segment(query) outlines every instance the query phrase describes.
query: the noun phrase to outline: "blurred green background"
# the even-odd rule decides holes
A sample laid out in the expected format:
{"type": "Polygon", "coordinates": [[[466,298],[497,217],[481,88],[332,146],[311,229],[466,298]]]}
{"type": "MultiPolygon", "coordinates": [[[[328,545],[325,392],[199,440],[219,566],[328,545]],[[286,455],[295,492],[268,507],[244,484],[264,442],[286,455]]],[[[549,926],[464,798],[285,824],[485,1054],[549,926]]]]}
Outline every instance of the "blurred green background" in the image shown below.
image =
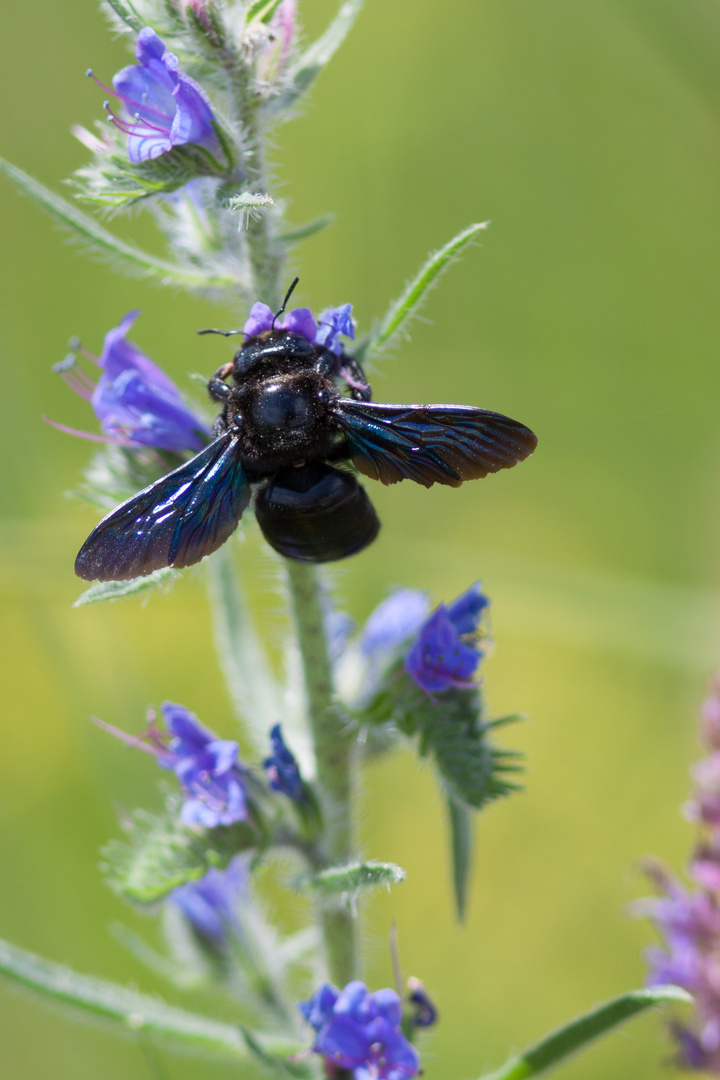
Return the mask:
{"type": "MultiPolygon", "coordinates": [[[[649,929],[627,917],[626,904],[644,890],[635,860],[652,851],[680,867],[693,838],[678,809],[688,790],[687,766],[698,753],[693,720],[707,677],[720,662],[720,314],[720,7],[716,0],[424,0],[369,0],[354,33],[319,83],[301,119],[276,133],[278,174],[294,223],[333,210],[336,226],[302,248],[302,301],[317,307],[353,300],[362,331],[379,314],[428,252],[470,222],[491,218],[491,229],[434,294],[408,342],[373,377],[377,400],[473,402],[528,422],[540,436],[539,453],[521,468],[461,489],[371,488],[385,527],[376,545],[336,574],[347,609],[362,619],[393,583],[429,588],[435,599],[451,598],[479,576],[491,595],[497,648],[484,673],[493,711],[525,710],[532,721],[506,737],[528,754],[527,791],[481,815],[473,901],[465,929],[454,925],[446,869],[444,816],[429,772],[402,753],[369,770],[364,781],[361,828],[364,853],[406,866],[408,883],[366,907],[367,977],[373,985],[389,984],[388,930],[397,919],[404,969],[422,977],[443,1013],[426,1053],[427,1080],[469,1080],[577,1011],[642,982],[649,929]]],[[[120,277],[70,249],[44,216],[2,181],[0,335],[3,363],[1,568],[2,736],[0,758],[0,935],[79,969],[160,990],[108,933],[113,921],[147,926],[104,888],[96,869],[98,847],[117,830],[117,807],[157,803],[156,771],[90,725],[91,713],[129,729],[140,725],[147,704],[168,697],[186,703],[219,732],[233,733],[229,703],[216,667],[201,574],[187,575],[170,596],[73,611],[73,558],[95,515],[65,497],[87,460],[89,446],[44,426],[42,414],[83,428],[87,410],[49,371],[74,333],[93,349],[127,309],[144,309],[133,338],[192,392],[186,371],[210,372],[226,355],[227,345],[194,336],[201,325],[235,325],[240,315],[120,277]]],[[[101,94],[82,76],[89,63],[105,79],[128,60],[124,44],[105,32],[92,2],[37,0],[4,8],[2,154],[56,188],[86,154],[67,129],[101,115],[101,94]]],[[[122,1080],[149,1075],[137,1043],[69,1019],[1,985],[0,1074],[19,1080],[122,1080]]],[[[564,1067],[566,1080],[668,1077],[661,1019],[641,1020],[564,1067]]],[[[222,1062],[208,1066],[164,1053],[169,1079],[230,1077],[240,1070],[222,1062]]],[[[268,563],[250,529],[243,553],[259,606],[267,597],[268,563]]],[[[334,10],[333,0],[305,0],[302,14],[309,34],[319,32],[334,10]]],[[[154,235],[140,215],[125,227],[149,245],[154,235]]]]}

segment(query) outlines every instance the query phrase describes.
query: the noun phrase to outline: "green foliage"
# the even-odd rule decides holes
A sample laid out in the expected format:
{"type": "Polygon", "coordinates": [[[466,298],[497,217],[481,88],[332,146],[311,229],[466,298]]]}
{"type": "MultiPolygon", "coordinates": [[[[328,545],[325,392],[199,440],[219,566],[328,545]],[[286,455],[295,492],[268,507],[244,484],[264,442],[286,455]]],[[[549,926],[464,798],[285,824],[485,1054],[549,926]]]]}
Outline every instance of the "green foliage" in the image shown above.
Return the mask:
{"type": "Polygon", "coordinates": [[[21,191],[49,213],[75,240],[79,241],[92,253],[112,260],[118,268],[128,273],[147,278],[156,282],[205,291],[223,290],[237,286],[236,278],[200,268],[159,259],[120,239],[101,226],[98,222],[21,170],[0,158],[0,170],[17,184],[21,191]]]}
{"type": "Polygon", "coordinates": [[[147,576],[123,581],[98,582],[83,592],[73,604],[75,608],[91,604],[116,600],[140,593],[146,593],[171,582],[178,576],[178,572],[169,567],[154,571],[147,576]]]}
{"type": "Polygon", "coordinates": [[[103,869],[108,883],[115,892],[132,902],[143,905],[153,904],[167,896],[174,888],[200,878],[212,867],[224,868],[238,852],[249,850],[258,845],[258,834],[246,821],[210,830],[189,829],[180,823],[176,808],[171,805],[166,813],[157,815],[144,810],[135,810],[124,825],[127,837],[125,841],[113,840],[105,848],[103,869]]]}
{"type": "Polygon", "coordinates": [[[486,1075],[482,1080],[523,1080],[555,1067],[566,1058],[585,1048],[589,1043],[651,1007],[668,1003],[692,1003],[692,998],[687,992],[676,986],[669,985],[629,992],[599,1006],[558,1029],[536,1044],[512,1059],[500,1069],[486,1075]]]}
{"type": "Polygon", "coordinates": [[[333,223],[334,215],[330,214],[325,214],[303,225],[282,232],[277,238],[280,243],[287,246],[297,243],[323,230],[333,223]]]}
{"type": "Polygon", "coordinates": [[[242,1058],[247,1058],[246,1046],[235,1026],[215,1021],[169,1005],[156,998],[143,995],[103,979],[79,974],[64,966],[47,960],[0,940],[0,971],[9,978],[52,999],[70,1004],[86,1012],[115,1022],[126,1031],[145,1031],[169,1038],[183,1048],[204,1051],[218,1051],[242,1058]]]}
{"type": "Polygon", "coordinates": [[[274,98],[269,101],[267,107],[272,114],[279,116],[291,109],[307,92],[318,75],[330,61],[349,33],[363,5],[363,0],[345,0],[335,17],[326,30],[300,57],[287,73],[286,87],[274,98]]]}
{"type": "Polygon", "coordinates": [[[383,885],[389,887],[403,882],[406,877],[406,871],[395,864],[370,860],[372,861],[350,863],[344,866],[327,868],[304,880],[306,887],[319,893],[329,895],[355,892],[361,889],[377,887],[383,885]]]}
{"type": "Polygon", "coordinates": [[[472,863],[474,840],[472,814],[467,805],[448,794],[447,800],[450,828],[452,871],[452,880],[458,920],[464,923],[472,863]]]}
{"type": "Polygon", "coordinates": [[[457,259],[464,248],[477,237],[478,233],[488,227],[488,222],[470,225],[437,251],[431,254],[413,279],[408,283],[400,297],[389,308],[378,328],[360,342],[355,352],[359,360],[367,360],[370,354],[390,346],[395,343],[400,335],[406,332],[410,321],[417,316],[430,291],[438,282],[443,272],[457,259]]]}
{"type": "MultiPolygon", "coordinates": [[[[432,696],[424,692],[405,671],[402,662],[398,662],[386,675],[382,687],[368,706],[359,713],[359,720],[368,723],[394,723],[400,731],[409,736],[418,735],[420,755],[432,755],[443,783],[451,796],[478,810],[488,802],[519,788],[507,779],[507,774],[522,771],[516,760],[520,755],[494,748],[487,735],[495,723],[484,721],[482,692],[478,686],[469,689],[453,688],[432,696]]],[[[504,722],[510,722],[511,718],[503,718],[504,722]]]]}

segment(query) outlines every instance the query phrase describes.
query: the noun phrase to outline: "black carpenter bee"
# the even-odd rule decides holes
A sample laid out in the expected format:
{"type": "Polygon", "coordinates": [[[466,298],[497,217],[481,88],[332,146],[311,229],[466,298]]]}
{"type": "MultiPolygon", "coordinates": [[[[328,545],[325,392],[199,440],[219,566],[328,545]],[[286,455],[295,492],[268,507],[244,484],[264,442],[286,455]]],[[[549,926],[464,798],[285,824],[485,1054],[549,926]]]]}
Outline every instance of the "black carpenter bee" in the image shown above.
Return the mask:
{"type": "MultiPolygon", "coordinates": [[[[110,512],[89,535],[76,558],[75,573],[85,580],[123,580],[145,575],[163,567],[188,567],[219,548],[233,532],[253,496],[256,518],[271,547],[289,558],[318,563],[341,559],[362,550],[377,536],[380,522],[366,493],[350,469],[335,466],[350,461],[358,472],[389,485],[406,478],[428,487],[435,482],[452,486],[516,465],[532,453],[538,440],[530,429],[504,415],[476,408],[452,405],[396,405],[371,403],[371,390],[359,364],[342,350],[340,355],[298,333],[275,325],[295,286],[294,282],[269,329],[247,339],[232,361],[220,367],[208,382],[209,395],[224,406],[214,425],[215,439],[195,456],[110,512]]],[[[242,331],[200,331],[230,334],[242,331]]]]}

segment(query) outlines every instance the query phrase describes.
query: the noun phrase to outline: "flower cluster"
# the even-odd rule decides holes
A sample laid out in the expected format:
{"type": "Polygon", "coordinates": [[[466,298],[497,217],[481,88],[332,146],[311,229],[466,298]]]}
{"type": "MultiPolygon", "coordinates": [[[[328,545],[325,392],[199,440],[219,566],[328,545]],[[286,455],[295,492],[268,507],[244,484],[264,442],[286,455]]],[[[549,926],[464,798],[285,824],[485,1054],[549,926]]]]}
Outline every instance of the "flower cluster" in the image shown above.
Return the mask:
{"type": "Polygon", "coordinates": [[[152,753],[161,767],[174,771],[185,796],[181,817],[184,824],[212,828],[244,820],[248,817],[246,774],[239,757],[239,747],[236,741],[219,739],[202,725],[185,706],[165,701],[160,708],[168,731],[157,728],[152,713],[147,731],[139,736],[131,736],[103,722],[99,722],[103,728],[121,739],[127,744],[152,753]]]}
{"type": "Polygon", "coordinates": [[[362,982],[352,981],[341,991],[325,982],[310,1000],[299,1004],[300,1011],[316,1033],[313,1050],[323,1057],[328,1075],[332,1076],[338,1069],[351,1070],[355,1080],[408,1080],[420,1073],[418,1054],[401,1031],[402,1005],[399,996],[391,988],[370,993],[362,982]]]}
{"type": "Polygon", "coordinates": [[[111,442],[130,447],[149,447],[174,453],[201,450],[211,436],[205,423],[187,406],[173,381],[128,339],[127,335],[140,312],[134,311],[127,314],[118,325],[106,334],[99,359],[83,349],[82,354],[102,370],[97,382],[80,369],[73,354],[55,368],[75,392],[90,402],[105,434],[100,436],[54,424],[62,430],[93,440],[111,442]]]}
{"type": "Polygon", "coordinates": [[[709,753],[692,771],[695,789],[686,810],[688,817],[701,827],[701,837],[689,862],[689,873],[698,887],[690,890],[656,863],[648,863],[647,872],[659,889],[660,897],[637,902],[635,911],[652,919],[664,940],[664,948],[655,947],[646,951],[650,968],[649,985],[677,984],[695,997],[695,1017],[691,1025],[676,1023],[671,1028],[678,1050],[678,1062],[682,1067],[720,1075],[720,681],[718,677],[700,711],[701,738],[709,753]]]}
{"type": "Polygon", "coordinates": [[[301,335],[312,343],[321,345],[338,355],[342,353],[342,345],[339,339],[341,335],[354,340],[355,325],[351,315],[352,305],[348,303],[336,308],[324,309],[316,322],[311,310],[306,307],[291,310],[282,321],[278,321],[270,307],[262,302],[255,302],[243,329],[244,333],[247,337],[255,337],[276,327],[301,335]]]}

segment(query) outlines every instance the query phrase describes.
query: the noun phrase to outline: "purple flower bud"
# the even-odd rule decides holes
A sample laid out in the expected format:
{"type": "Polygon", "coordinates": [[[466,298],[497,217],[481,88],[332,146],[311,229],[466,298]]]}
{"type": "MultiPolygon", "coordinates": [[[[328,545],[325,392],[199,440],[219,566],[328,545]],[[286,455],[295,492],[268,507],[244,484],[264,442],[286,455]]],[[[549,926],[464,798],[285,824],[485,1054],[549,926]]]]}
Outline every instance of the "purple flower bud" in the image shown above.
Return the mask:
{"type": "Polygon", "coordinates": [[[353,1071],[355,1080],[406,1080],[419,1074],[419,1057],[400,1029],[402,1010],[400,999],[393,990],[385,989],[371,994],[362,982],[350,982],[341,992],[328,984],[322,985],[311,1000],[299,1004],[300,1011],[317,1034],[312,1049],[323,1056],[328,1074],[339,1068],[353,1071]]]}
{"type": "Polygon", "coordinates": [[[217,152],[219,143],[214,126],[215,118],[207,95],[194,80],[179,70],[177,57],[167,50],[163,42],[151,28],[145,27],[139,33],[136,46],[137,64],[123,68],[113,78],[114,91],[95,80],[105,90],[122,101],[127,116],[121,119],[110,112],[110,121],[128,136],[127,148],[129,160],[135,164],[153,159],[177,146],[192,143],[217,152]]]}
{"type": "Polygon", "coordinates": [[[268,774],[268,780],[271,788],[275,791],[283,794],[294,801],[300,801],[303,797],[303,782],[294,756],[285,743],[282,734],[280,724],[276,724],[271,730],[270,734],[272,746],[272,754],[262,762],[268,774]]]}
{"type": "Polygon", "coordinates": [[[221,946],[229,936],[238,934],[237,906],[248,885],[247,861],[238,854],[223,871],[212,867],[200,880],[180,886],[171,892],[169,899],[182,913],[199,935],[221,946]]]}
{"type": "Polygon", "coordinates": [[[394,592],[373,611],[365,623],[360,639],[360,649],[369,660],[381,659],[408,641],[418,633],[427,617],[429,605],[427,594],[418,590],[408,589],[399,589],[394,592]]]}
{"type": "Polygon", "coordinates": [[[422,983],[419,979],[412,977],[408,979],[408,1001],[413,1008],[412,1022],[415,1027],[431,1027],[438,1021],[438,1010],[428,995],[422,983]]]}
{"type": "Polygon", "coordinates": [[[451,687],[468,687],[472,685],[471,678],[479,664],[484,652],[478,647],[476,640],[483,611],[488,607],[489,602],[476,583],[447,608],[443,603],[432,614],[422,627],[417,638],[405,659],[405,669],[419,687],[430,694],[442,692],[451,687]]]}
{"type": "Polygon", "coordinates": [[[315,338],[316,343],[322,345],[339,356],[342,351],[342,345],[338,339],[341,334],[354,341],[355,325],[351,315],[352,305],[348,303],[336,308],[328,308],[323,311],[318,319],[319,324],[315,338]]]}
{"type": "Polygon", "coordinates": [[[126,336],[140,312],[136,311],[127,314],[118,326],[107,333],[100,359],[92,358],[103,371],[97,384],[74,366],[74,356],[56,367],[76,393],[90,401],[104,431],[104,438],[65,428],[73,434],[129,446],[143,446],[178,453],[188,450],[198,452],[211,437],[208,428],[185,403],[178,389],[169,377],[137,348],[126,336]]]}

